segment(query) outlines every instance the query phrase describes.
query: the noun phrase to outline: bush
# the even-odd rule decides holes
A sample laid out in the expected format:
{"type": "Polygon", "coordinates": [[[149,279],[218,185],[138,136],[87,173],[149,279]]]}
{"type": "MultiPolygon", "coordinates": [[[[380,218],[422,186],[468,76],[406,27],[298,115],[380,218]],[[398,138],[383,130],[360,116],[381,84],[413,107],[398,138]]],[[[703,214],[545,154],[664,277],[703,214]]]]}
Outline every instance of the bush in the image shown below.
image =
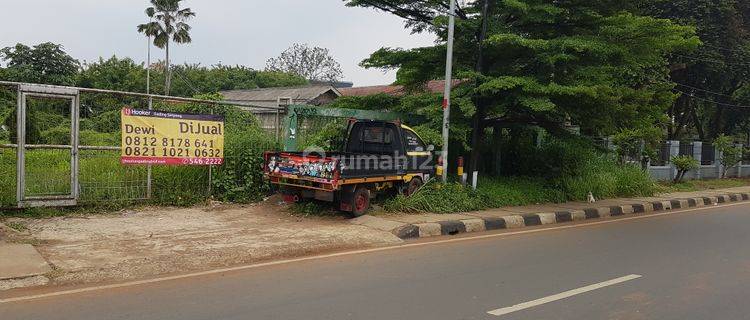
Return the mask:
{"type": "Polygon", "coordinates": [[[225,148],[225,164],[215,169],[212,181],[213,195],[220,200],[245,203],[261,200],[268,192],[268,186],[263,177],[263,153],[267,150],[275,150],[277,146],[274,140],[257,128],[250,127],[247,131],[227,137],[225,148]]]}
{"type": "Polygon", "coordinates": [[[58,126],[41,132],[41,141],[38,141],[42,144],[61,145],[69,145],[71,141],[71,137],[70,126],[58,126]]]}
{"type": "Polygon", "coordinates": [[[482,178],[476,191],[469,187],[465,187],[457,183],[444,184],[435,182],[426,184],[419,192],[410,197],[399,195],[394,198],[385,201],[384,206],[385,211],[415,213],[427,212],[440,213],[447,213],[473,211],[506,206],[514,206],[565,201],[565,195],[560,191],[547,185],[540,179],[515,177],[511,178],[482,178]]]}
{"type": "Polygon", "coordinates": [[[629,197],[636,196],[652,196],[656,191],[656,186],[648,174],[638,166],[631,164],[619,165],[613,155],[607,154],[595,154],[580,166],[578,174],[562,176],[556,182],[565,193],[566,199],[574,201],[585,200],[590,192],[597,198],[629,197]]]}
{"type": "Polygon", "coordinates": [[[728,170],[737,165],[742,159],[743,150],[734,144],[731,137],[722,134],[714,140],[713,145],[715,146],[716,152],[720,153],[721,155],[720,161],[724,169],[721,173],[721,178],[725,177],[728,170]]]}
{"type": "Polygon", "coordinates": [[[514,150],[512,166],[516,173],[524,176],[496,178],[484,178],[479,181],[478,190],[474,191],[457,184],[446,184],[432,183],[410,198],[399,196],[385,202],[384,207],[387,211],[414,212],[430,212],[443,213],[479,210],[498,207],[586,200],[590,192],[597,198],[651,196],[657,191],[657,187],[648,174],[637,165],[619,163],[617,155],[600,151],[585,140],[573,138],[571,139],[553,139],[537,147],[519,147],[514,150]]]}
{"type": "Polygon", "coordinates": [[[119,146],[121,142],[120,140],[121,138],[119,132],[111,133],[107,133],[99,132],[91,130],[81,130],[79,133],[79,145],[84,146],[119,146]]]}
{"type": "Polygon", "coordinates": [[[680,183],[683,179],[686,173],[692,170],[696,170],[696,169],[700,168],[700,163],[695,158],[688,156],[683,155],[679,156],[671,157],[671,161],[677,169],[677,174],[673,182],[676,183],[680,183]]]}
{"type": "Polygon", "coordinates": [[[428,183],[421,189],[410,197],[406,197],[403,195],[398,195],[394,198],[386,201],[383,206],[386,211],[398,212],[415,213],[429,212],[436,213],[446,213],[470,211],[482,210],[488,208],[479,195],[470,188],[463,187],[461,184],[453,183],[444,184],[440,183],[428,183]]]}

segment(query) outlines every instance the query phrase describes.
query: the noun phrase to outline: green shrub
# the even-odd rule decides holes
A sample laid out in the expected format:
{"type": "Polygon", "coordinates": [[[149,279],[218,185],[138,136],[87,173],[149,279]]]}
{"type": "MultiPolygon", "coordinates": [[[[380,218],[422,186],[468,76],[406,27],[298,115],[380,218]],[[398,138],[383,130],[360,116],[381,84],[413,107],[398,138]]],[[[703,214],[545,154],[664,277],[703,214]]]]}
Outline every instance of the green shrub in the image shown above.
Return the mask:
{"type": "Polygon", "coordinates": [[[227,137],[225,148],[225,164],[215,169],[212,183],[214,196],[223,201],[228,201],[246,203],[260,200],[268,191],[268,186],[263,177],[263,151],[275,150],[277,147],[273,139],[265,134],[261,129],[255,127],[241,133],[237,133],[227,137]]]}
{"type": "Polygon", "coordinates": [[[16,153],[14,149],[8,149],[0,148],[0,207],[7,207],[14,206],[16,202],[16,153]]]}
{"type": "Polygon", "coordinates": [[[113,133],[120,131],[121,123],[120,115],[121,111],[119,110],[112,110],[101,113],[95,116],[89,118],[81,119],[81,129],[96,131],[96,132],[113,133]]]}
{"type": "Polygon", "coordinates": [[[697,160],[689,156],[682,155],[678,156],[671,157],[671,162],[677,169],[677,174],[673,182],[676,183],[680,183],[683,179],[686,173],[692,170],[696,170],[696,169],[700,168],[700,164],[697,160]]]}
{"type": "Polygon", "coordinates": [[[633,164],[626,164],[620,165],[612,155],[606,154],[595,154],[581,165],[577,174],[562,176],[556,182],[565,193],[567,199],[575,201],[585,200],[590,192],[597,198],[607,198],[641,196],[652,196],[656,191],[656,187],[649,174],[638,166],[633,164]]]}
{"type": "Polygon", "coordinates": [[[545,180],[538,178],[514,177],[508,177],[506,178],[492,178],[480,179],[478,185],[477,194],[480,196],[487,207],[494,208],[506,206],[515,206],[554,202],[562,202],[566,200],[565,195],[562,191],[546,184],[545,180]]]}
{"type": "Polygon", "coordinates": [[[70,125],[63,125],[55,127],[46,130],[41,132],[41,143],[45,144],[58,145],[69,145],[71,141],[70,125]]]}
{"type": "Polygon", "coordinates": [[[398,212],[415,213],[429,212],[436,213],[446,213],[481,210],[487,208],[481,197],[474,191],[459,184],[455,183],[441,184],[443,183],[429,183],[409,198],[402,195],[398,195],[394,198],[386,201],[383,206],[386,211],[398,212]]]}
{"type": "Polygon", "coordinates": [[[721,178],[725,177],[728,170],[737,165],[742,159],[743,150],[735,145],[731,137],[722,134],[715,139],[713,143],[716,151],[721,154],[721,158],[719,159],[724,169],[721,173],[721,178]]]}
{"type": "Polygon", "coordinates": [[[79,144],[83,146],[119,146],[121,142],[121,137],[119,132],[111,133],[92,131],[94,130],[81,130],[79,134],[79,144]]]}
{"type": "Polygon", "coordinates": [[[657,186],[651,179],[648,173],[635,164],[620,164],[616,154],[599,151],[585,140],[574,138],[572,139],[552,139],[537,147],[536,146],[515,148],[513,157],[519,160],[512,165],[522,176],[495,178],[487,177],[480,179],[477,190],[473,191],[458,184],[446,184],[432,183],[410,198],[399,196],[391,200],[386,200],[384,207],[387,211],[414,212],[430,212],[443,213],[479,210],[498,207],[586,200],[590,192],[597,198],[652,196],[657,190],[657,186]]]}
{"type": "Polygon", "coordinates": [[[542,179],[515,177],[509,178],[482,178],[476,191],[457,183],[444,184],[435,182],[427,184],[417,193],[410,197],[398,195],[394,198],[385,200],[384,207],[385,211],[415,213],[427,212],[440,213],[447,213],[473,211],[506,206],[514,206],[565,201],[565,195],[560,191],[546,185],[542,179]]]}

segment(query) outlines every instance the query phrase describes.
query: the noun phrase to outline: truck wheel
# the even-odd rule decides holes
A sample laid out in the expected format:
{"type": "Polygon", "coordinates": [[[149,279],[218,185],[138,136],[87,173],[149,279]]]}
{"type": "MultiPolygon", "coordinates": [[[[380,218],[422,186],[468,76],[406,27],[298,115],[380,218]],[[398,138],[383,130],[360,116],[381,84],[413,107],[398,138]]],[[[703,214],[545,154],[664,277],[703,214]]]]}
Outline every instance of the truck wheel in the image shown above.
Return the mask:
{"type": "Polygon", "coordinates": [[[414,177],[406,186],[404,190],[404,195],[408,197],[412,196],[415,193],[422,187],[423,183],[422,179],[418,177],[414,177]]]}
{"type": "Polygon", "coordinates": [[[363,187],[358,187],[355,191],[352,198],[352,215],[355,217],[359,217],[365,214],[368,210],[370,206],[370,190],[363,187]]]}

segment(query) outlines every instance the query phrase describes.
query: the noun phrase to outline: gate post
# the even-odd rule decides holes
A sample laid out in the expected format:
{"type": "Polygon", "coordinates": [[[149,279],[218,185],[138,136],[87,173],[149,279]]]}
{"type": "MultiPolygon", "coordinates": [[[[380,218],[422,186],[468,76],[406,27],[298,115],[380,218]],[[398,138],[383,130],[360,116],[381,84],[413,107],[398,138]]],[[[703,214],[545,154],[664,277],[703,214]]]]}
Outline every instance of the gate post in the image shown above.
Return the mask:
{"type": "Polygon", "coordinates": [[[25,149],[25,109],[25,98],[20,85],[17,88],[17,104],[16,117],[17,115],[16,124],[16,145],[17,149],[16,153],[17,159],[16,177],[17,195],[16,201],[19,207],[24,199],[25,179],[24,171],[25,163],[24,153],[25,149]]]}
{"type": "Polygon", "coordinates": [[[680,148],[680,141],[668,141],[669,147],[669,164],[671,168],[670,173],[670,180],[673,180],[677,175],[677,169],[673,162],[672,163],[672,158],[676,156],[679,156],[680,148]]]}
{"type": "Polygon", "coordinates": [[[698,161],[699,165],[699,167],[695,172],[695,179],[699,179],[698,180],[702,179],[701,169],[700,167],[702,163],[702,156],[703,142],[699,141],[694,141],[693,144],[693,158],[698,161]]]}

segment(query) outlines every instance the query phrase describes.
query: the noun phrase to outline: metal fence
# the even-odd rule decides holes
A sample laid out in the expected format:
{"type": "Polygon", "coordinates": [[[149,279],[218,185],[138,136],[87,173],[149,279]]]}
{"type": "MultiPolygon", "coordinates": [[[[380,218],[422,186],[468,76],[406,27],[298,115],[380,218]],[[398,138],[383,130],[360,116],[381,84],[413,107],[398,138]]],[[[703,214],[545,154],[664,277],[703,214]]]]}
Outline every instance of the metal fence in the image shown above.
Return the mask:
{"type": "Polygon", "coordinates": [[[212,192],[212,178],[220,168],[202,167],[120,166],[120,112],[121,108],[150,109],[171,112],[200,113],[222,112],[226,116],[226,163],[237,161],[250,149],[257,154],[280,147],[280,130],[263,130],[253,113],[275,114],[277,124],[282,123],[282,108],[263,107],[235,102],[214,101],[106,90],[27,84],[0,81],[0,207],[24,207],[50,205],[70,205],[82,203],[117,201],[132,201],[149,199],[178,200],[185,198],[208,198],[212,192]]]}
{"type": "Polygon", "coordinates": [[[665,143],[662,143],[657,150],[657,158],[652,160],[652,165],[659,166],[664,166],[668,165],[671,161],[670,156],[670,145],[665,143]]]}
{"type": "Polygon", "coordinates": [[[716,156],[716,152],[715,148],[712,144],[708,143],[704,143],[702,147],[701,154],[701,165],[706,165],[704,166],[712,165],[714,164],[716,156]]]}
{"type": "Polygon", "coordinates": [[[694,155],[694,144],[691,142],[681,142],[679,146],[679,154],[680,156],[684,156],[693,157],[694,155]]]}

